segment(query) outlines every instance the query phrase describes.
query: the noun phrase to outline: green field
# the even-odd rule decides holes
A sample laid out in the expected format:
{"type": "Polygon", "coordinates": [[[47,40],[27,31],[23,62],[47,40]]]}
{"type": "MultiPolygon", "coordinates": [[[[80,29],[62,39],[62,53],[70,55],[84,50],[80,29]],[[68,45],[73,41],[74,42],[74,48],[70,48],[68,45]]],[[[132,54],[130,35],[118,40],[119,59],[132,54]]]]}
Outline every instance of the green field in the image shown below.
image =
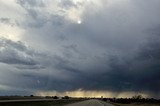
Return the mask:
{"type": "Polygon", "coordinates": [[[41,101],[27,102],[12,102],[4,103],[0,103],[0,106],[61,106],[72,103],[80,101],[81,100],[54,100],[52,101],[41,101]]]}

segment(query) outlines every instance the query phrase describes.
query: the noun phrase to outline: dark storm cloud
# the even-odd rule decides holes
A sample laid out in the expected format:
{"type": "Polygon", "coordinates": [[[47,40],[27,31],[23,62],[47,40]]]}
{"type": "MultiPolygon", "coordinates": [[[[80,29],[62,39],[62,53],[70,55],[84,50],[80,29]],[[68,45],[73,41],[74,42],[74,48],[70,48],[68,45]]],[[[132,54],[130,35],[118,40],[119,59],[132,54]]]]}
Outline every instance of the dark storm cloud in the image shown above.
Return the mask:
{"type": "MultiPolygon", "coordinates": [[[[48,40],[43,41],[52,48],[50,45],[57,45],[53,47],[62,48],[58,52],[58,56],[56,55],[49,59],[53,64],[52,68],[64,74],[65,78],[68,78],[64,80],[55,80],[50,76],[49,80],[48,89],[50,90],[54,89],[62,91],[74,90],[78,89],[91,90],[106,90],[119,92],[128,91],[134,91],[139,92],[143,91],[150,92],[154,93],[159,92],[160,87],[158,86],[159,80],[159,72],[157,71],[159,66],[159,62],[155,55],[159,56],[158,55],[160,49],[156,46],[152,47],[152,43],[155,43],[154,45],[159,45],[155,42],[152,42],[150,38],[156,38],[156,36],[148,30],[160,23],[158,17],[159,17],[158,12],[154,7],[148,9],[148,5],[151,4],[147,2],[130,1],[128,4],[123,1],[124,5],[119,2],[115,4],[112,8],[103,7],[103,10],[95,14],[87,14],[91,10],[86,11],[85,15],[84,20],[81,25],[73,24],[65,22],[63,18],[59,21],[59,18],[53,22],[63,22],[60,26],[54,23],[53,26],[47,27],[48,36],[44,38],[48,40]],[[57,36],[61,35],[64,36],[68,39],[56,44],[57,36]],[[147,8],[150,14],[145,13],[147,8]],[[147,48],[153,48],[149,52],[147,48]],[[143,43],[146,41],[148,43],[143,43]],[[151,54],[156,53],[158,54],[151,54]],[[152,15],[152,17],[149,16],[152,15]]],[[[40,37],[47,34],[42,32],[41,35],[37,35],[40,37]]],[[[158,1],[152,1],[152,5],[157,2],[158,1]]],[[[154,32],[159,31],[154,28],[154,32]]],[[[160,42],[160,40],[157,39],[157,43],[160,42]]],[[[53,75],[55,72],[50,71],[53,75]]],[[[67,5],[71,6],[67,1],[67,5]]],[[[158,8],[158,6],[155,7],[158,8]]]]}
{"type": "MultiPolygon", "coordinates": [[[[49,84],[48,89],[55,89],[58,91],[68,90],[70,91],[78,89],[89,90],[107,90],[117,92],[129,91],[142,92],[147,92],[151,93],[153,97],[159,97],[160,91],[159,92],[160,87],[159,85],[160,81],[159,76],[160,78],[160,71],[159,73],[160,68],[159,63],[160,65],[160,49],[158,45],[159,45],[159,36],[154,36],[151,38],[155,37],[154,41],[150,41],[143,45],[135,56],[131,58],[126,57],[121,60],[120,61],[120,57],[112,55],[109,58],[108,67],[110,67],[110,69],[102,67],[100,67],[97,69],[87,70],[84,72],[74,66],[67,66],[65,65],[69,65],[69,61],[65,63],[63,59],[58,59],[59,61],[57,65],[56,63],[56,68],[65,70],[64,73],[68,73],[72,76],[71,80],[67,81],[59,81],[52,84],[52,83],[49,84]],[[101,73],[93,73],[96,72],[101,72],[101,70],[107,70],[101,73]],[[67,86],[64,90],[63,87],[64,86],[66,86],[67,86]],[[64,85],[62,86],[57,86],[63,84],[61,85],[64,85]],[[85,73],[87,72],[91,72],[89,73],[85,73]]],[[[101,62],[100,64],[106,64],[102,62],[101,62]]],[[[105,57],[103,57],[107,59],[109,57],[105,57]]]]}
{"type": "Polygon", "coordinates": [[[22,65],[29,65],[34,66],[38,64],[33,58],[34,58],[34,51],[29,50],[22,42],[16,42],[3,38],[1,38],[0,41],[0,62],[2,63],[11,64],[15,65],[13,64],[22,65]]]}
{"type": "MultiPolygon", "coordinates": [[[[85,35],[86,36],[88,35],[90,39],[93,39],[94,43],[96,43],[106,48],[106,52],[111,51],[110,48],[114,49],[117,53],[117,55],[110,55],[102,58],[107,61],[106,62],[102,61],[100,61],[99,65],[98,63],[93,64],[99,68],[92,69],[92,71],[88,70],[87,68],[86,72],[90,72],[87,76],[85,72],[84,74],[80,79],[75,81],[73,85],[74,86],[75,85],[75,89],[78,88],[83,88],[89,90],[97,90],[95,89],[103,90],[108,89],[106,90],[123,91],[144,91],[159,92],[159,88],[158,83],[159,83],[159,79],[156,75],[159,75],[156,70],[152,69],[145,69],[146,65],[150,63],[145,64],[148,60],[140,60],[137,58],[141,58],[146,55],[147,51],[142,49],[137,46],[142,45],[137,43],[142,42],[145,40],[148,35],[154,38],[156,36],[150,35],[149,35],[147,31],[147,27],[152,27],[150,24],[146,26],[142,26],[142,28],[146,28],[144,32],[139,34],[139,30],[137,28],[133,29],[127,28],[126,25],[130,27],[130,26],[134,26],[134,24],[129,25],[132,18],[125,17],[128,19],[125,21],[120,17],[124,14],[122,10],[121,12],[122,14],[114,13],[119,15],[117,17],[111,16],[112,19],[117,22],[115,22],[111,21],[111,23],[106,20],[109,23],[103,24],[102,23],[102,21],[97,19],[93,20],[88,20],[95,24],[96,22],[101,25],[105,25],[104,27],[95,27],[95,30],[89,29],[84,29],[81,27],[75,28],[77,27],[73,26],[74,28],[70,31],[74,31],[74,34],[81,33],[85,35]],[[104,70],[107,72],[92,74],[92,72],[97,72],[102,70],[104,70]],[[137,52],[136,50],[134,51],[135,47],[139,52],[143,52],[142,54],[137,52]],[[100,67],[103,64],[107,66],[108,67],[100,67]],[[121,28],[117,27],[121,22],[121,28]],[[145,82],[147,79],[151,81],[149,82],[145,82]],[[118,54],[118,52],[122,52],[122,54],[118,54]],[[138,57],[134,56],[138,54],[138,57]],[[151,74],[151,73],[155,73],[155,75],[151,74]],[[76,84],[79,80],[79,82],[76,86],[76,84]],[[157,77],[157,78],[154,79],[154,77],[157,77]],[[146,70],[150,70],[149,72],[146,70]],[[123,20],[123,22],[120,21],[123,20]],[[107,31],[105,31],[106,28],[107,31]],[[108,24],[107,28],[106,27],[108,24]],[[108,35],[107,37],[105,36],[108,35]],[[139,40],[138,42],[136,41],[139,40]],[[109,67],[110,69],[107,68],[109,67]],[[94,84],[92,83],[95,82],[94,84]],[[81,83],[82,85],[79,84],[81,83]]],[[[145,49],[148,45],[150,47],[150,39],[147,39],[149,43],[149,44],[145,45],[143,45],[145,49]]],[[[84,28],[92,28],[93,24],[91,22],[91,26],[89,23],[89,27],[86,27],[82,25],[84,28]]],[[[151,63],[156,62],[157,65],[159,65],[159,62],[155,60],[154,59],[151,63]]],[[[157,51],[149,51],[155,53],[156,52],[160,49],[157,49],[157,51]]],[[[99,60],[97,58],[94,60],[93,58],[93,61],[97,61],[99,60]]],[[[83,38],[81,34],[80,36],[81,40],[83,38]]],[[[150,58],[149,54],[147,54],[148,58],[150,58]]],[[[153,63],[150,67],[154,67],[153,63]]],[[[101,16],[104,13],[100,13],[101,16]]],[[[159,16],[155,16],[153,19],[157,17],[159,16]]],[[[149,9],[151,10],[149,11],[153,10],[155,9],[149,9]]],[[[136,20],[136,22],[138,21],[140,20],[136,20]]],[[[143,25],[143,21],[141,24],[143,25]]],[[[84,39],[83,44],[85,41],[84,39]]],[[[158,42],[160,42],[159,39],[158,42]]],[[[89,65],[89,63],[86,64],[89,65]]],[[[115,12],[114,10],[113,13],[115,12]]],[[[157,23],[158,25],[158,20],[157,23]]],[[[159,44],[154,44],[157,45],[159,44]]],[[[95,66],[90,66],[93,67],[95,66]]]]}
{"type": "MultiPolygon", "coordinates": [[[[139,92],[143,91],[148,92],[154,96],[160,97],[160,85],[159,87],[160,79],[160,38],[159,34],[160,16],[159,12],[160,8],[160,0],[154,0],[150,1],[142,0],[128,0],[106,1],[95,1],[100,5],[95,5],[94,2],[86,5],[84,0],[78,4],[75,3],[71,0],[64,0],[60,2],[53,1],[52,3],[58,5],[50,5],[55,7],[53,10],[46,5],[49,1],[33,0],[18,0],[17,2],[27,13],[24,19],[26,21],[20,24],[25,31],[21,42],[17,42],[5,39],[0,40],[1,47],[0,52],[0,62],[9,65],[16,65],[16,70],[22,70],[20,74],[22,81],[19,85],[24,87],[23,82],[27,82],[27,88],[33,89],[33,92],[40,90],[52,91],[53,90],[64,92],[65,91],[70,91],[79,89],[88,90],[106,91],[123,92],[128,91],[139,92]],[[23,42],[24,40],[27,44],[32,46],[33,50],[28,48],[23,42]],[[82,23],[77,25],[77,17],[81,19],[82,23]],[[79,8],[85,4],[82,12],[79,8]],[[44,52],[37,53],[34,51],[40,50],[44,52]],[[77,14],[80,10],[83,14],[81,15],[77,14]],[[72,19],[76,17],[76,20],[72,19]],[[48,9],[52,11],[47,11],[48,9]]],[[[1,19],[1,22],[6,23],[10,23],[9,19],[1,19]]],[[[5,71],[6,66],[3,66],[5,71]]],[[[15,83],[11,85],[17,85],[15,83]]]]}
{"type": "MultiPolygon", "coordinates": [[[[136,91],[138,92],[143,91],[150,92],[148,91],[154,92],[155,96],[159,96],[160,90],[159,92],[160,87],[159,85],[160,81],[159,76],[160,78],[160,71],[159,73],[160,65],[159,67],[160,63],[160,50],[159,46],[160,40],[159,36],[152,36],[152,38],[148,39],[149,41],[141,47],[138,49],[140,49],[138,53],[130,59],[131,58],[125,57],[121,62],[120,58],[122,57],[115,56],[113,55],[109,56],[109,64],[110,70],[106,69],[106,72],[97,74],[98,73],[94,74],[90,73],[89,75],[84,74],[84,76],[82,76],[84,80],[81,79],[79,83],[83,84],[83,89],[92,90],[97,90],[95,89],[103,90],[107,89],[108,90],[120,92],[123,91],[136,91]]],[[[94,70],[91,71],[105,70],[102,66],[101,68],[94,70]]],[[[107,59],[108,57],[103,57],[107,59]]],[[[77,86],[81,87],[78,85],[77,85],[77,86]]]]}
{"type": "Polygon", "coordinates": [[[135,83],[138,83],[136,84],[137,88],[139,86],[142,88],[140,89],[145,89],[152,90],[156,93],[157,91],[158,95],[160,93],[159,88],[160,90],[160,87],[158,83],[160,83],[160,78],[159,80],[160,74],[159,72],[160,68],[160,57],[159,52],[160,54],[160,49],[158,45],[160,44],[160,39],[159,35],[155,36],[151,36],[153,37],[149,39],[149,43],[144,46],[142,46],[141,50],[136,57],[134,61],[134,63],[132,63],[134,71],[135,69],[136,71],[135,76],[137,76],[136,79],[135,83]]]}

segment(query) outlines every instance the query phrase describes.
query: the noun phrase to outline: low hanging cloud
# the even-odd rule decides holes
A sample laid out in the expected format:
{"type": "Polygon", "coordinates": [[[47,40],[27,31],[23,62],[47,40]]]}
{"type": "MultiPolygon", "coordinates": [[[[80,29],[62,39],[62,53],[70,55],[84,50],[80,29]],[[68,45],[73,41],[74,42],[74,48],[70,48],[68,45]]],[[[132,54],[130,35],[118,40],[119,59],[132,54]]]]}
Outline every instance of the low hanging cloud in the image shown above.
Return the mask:
{"type": "Polygon", "coordinates": [[[34,51],[32,54],[32,51],[27,48],[22,42],[16,42],[3,38],[1,38],[0,41],[0,62],[8,64],[12,64],[27,65],[35,65],[37,64],[35,60],[34,62],[34,51]]]}
{"type": "MultiPolygon", "coordinates": [[[[126,92],[140,92],[155,97],[160,97],[160,85],[159,87],[160,79],[159,67],[160,59],[160,49],[158,45],[160,44],[159,30],[160,20],[159,22],[160,15],[158,10],[160,9],[160,1],[158,0],[147,1],[143,0],[140,1],[136,0],[93,0],[65,0],[61,1],[55,0],[56,1],[46,0],[17,0],[13,2],[11,8],[21,8],[21,18],[16,18],[12,15],[8,15],[7,19],[5,15],[0,17],[0,22],[4,24],[10,24],[13,19],[18,25],[12,27],[17,28],[16,33],[22,31],[21,36],[17,37],[15,33],[9,38],[0,38],[0,61],[3,72],[0,72],[5,76],[12,76],[8,73],[10,68],[6,68],[6,65],[14,69],[13,72],[17,72],[13,76],[20,76],[21,81],[19,84],[19,88],[17,91],[24,88],[23,82],[27,82],[26,91],[34,93],[40,92],[42,93],[55,91],[63,93],[68,91],[69,92],[80,90],[84,92],[89,91],[109,92],[116,93],[116,95],[126,92]],[[14,39],[19,38],[18,41],[14,39]]],[[[6,77],[0,84],[4,86],[9,86],[14,88],[18,83],[10,84],[6,77]]],[[[9,11],[9,13],[14,13],[14,11],[9,11]]],[[[4,35],[0,35],[0,37],[5,37],[4,35]]],[[[18,80],[13,78],[12,80],[18,80]]]]}

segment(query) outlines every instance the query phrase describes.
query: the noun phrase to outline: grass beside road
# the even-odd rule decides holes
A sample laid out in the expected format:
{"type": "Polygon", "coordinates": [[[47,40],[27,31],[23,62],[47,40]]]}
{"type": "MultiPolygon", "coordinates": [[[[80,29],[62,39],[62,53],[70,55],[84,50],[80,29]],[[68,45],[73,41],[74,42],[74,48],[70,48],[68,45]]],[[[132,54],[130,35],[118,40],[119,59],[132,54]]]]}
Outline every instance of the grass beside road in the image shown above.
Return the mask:
{"type": "Polygon", "coordinates": [[[0,103],[0,106],[61,106],[72,103],[77,102],[82,100],[78,100],[76,99],[74,100],[60,100],[46,101],[37,101],[27,102],[29,101],[25,102],[7,102],[9,103],[5,102],[7,103],[0,103]]]}

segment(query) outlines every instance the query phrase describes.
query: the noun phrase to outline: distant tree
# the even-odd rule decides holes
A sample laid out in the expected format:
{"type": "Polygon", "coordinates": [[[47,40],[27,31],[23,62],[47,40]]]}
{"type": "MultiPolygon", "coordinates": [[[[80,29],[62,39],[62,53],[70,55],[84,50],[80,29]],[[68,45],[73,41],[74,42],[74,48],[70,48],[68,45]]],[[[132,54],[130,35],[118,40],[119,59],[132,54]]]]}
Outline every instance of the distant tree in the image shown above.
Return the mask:
{"type": "Polygon", "coordinates": [[[106,101],[107,101],[107,98],[104,98],[101,100],[106,101]]]}
{"type": "Polygon", "coordinates": [[[51,96],[47,96],[44,98],[51,98],[51,96]]]}
{"type": "Polygon", "coordinates": [[[54,96],[53,95],[53,99],[58,99],[60,97],[54,96]]]}
{"type": "Polygon", "coordinates": [[[141,95],[136,95],[131,98],[133,99],[135,99],[139,100],[143,98],[143,96],[141,95]]]}
{"type": "Polygon", "coordinates": [[[69,99],[69,96],[64,96],[63,99],[69,99]]]}
{"type": "Polygon", "coordinates": [[[34,95],[30,95],[30,97],[34,97],[34,95]]]}

